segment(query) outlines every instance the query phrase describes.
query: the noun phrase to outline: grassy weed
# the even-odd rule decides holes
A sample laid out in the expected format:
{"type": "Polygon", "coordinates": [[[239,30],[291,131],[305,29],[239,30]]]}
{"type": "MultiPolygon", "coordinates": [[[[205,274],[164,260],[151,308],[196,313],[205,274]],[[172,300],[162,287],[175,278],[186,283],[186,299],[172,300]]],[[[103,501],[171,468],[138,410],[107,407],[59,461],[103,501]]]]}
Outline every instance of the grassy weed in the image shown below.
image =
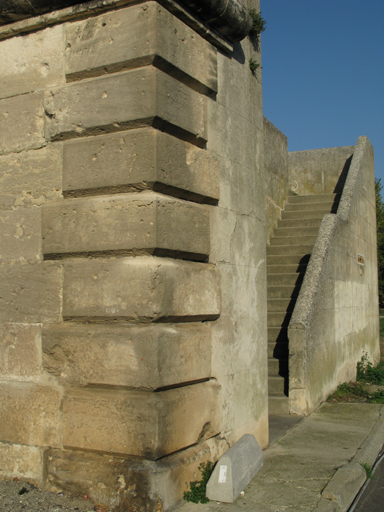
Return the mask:
{"type": "Polygon", "coordinates": [[[357,382],[345,383],[339,385],[334,393],[329,396],[327,400],[329,402],[352,402],[369,403],[384,404],[384,389],[377,389],[377,387],[372,390],[372,386],[384,386],[384,360],[383,358],[375,368],[369,360],[367,353],[364,353],[361,359],[357,364],[357,382]]]}
{"type": "Polygon", "coordinates": [[[366,473],[368,479],[372,478],[372,474],[373,475],[371,466],[367,463],[361,463],[361,465],[364,469],[366,472],[366,473]]]}
{"type": "Polygon", "coordinates": [[[357,381],[380,385],[384,385],[384,360],[380,361],[377,367],[373,367],[372,363],[368,359],[367,353],[364,353],[362,357],[360,362],[357,363],[357,381]]]}

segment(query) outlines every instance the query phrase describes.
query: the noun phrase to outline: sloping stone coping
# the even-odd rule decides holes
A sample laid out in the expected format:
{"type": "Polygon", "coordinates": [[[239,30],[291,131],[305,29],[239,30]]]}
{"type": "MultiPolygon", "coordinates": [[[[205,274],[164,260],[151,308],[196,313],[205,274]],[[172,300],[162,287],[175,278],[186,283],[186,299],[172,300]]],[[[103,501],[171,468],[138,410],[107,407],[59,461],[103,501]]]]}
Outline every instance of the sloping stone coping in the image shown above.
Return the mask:
{"type": "MultiPolygon", "coordinates": [[[[199,16],[202,20],[208,24],[231,41],[236,42],[241,40],[248,35],[252,25],[252,21],[250,15],[238,0],[184,0],[182,3],[199,16]]],[[[78,0],[3,0],[0,5],[0,25],[5,25],[17,21],[84,3],[78,0]]],[[[97,3],[99,7],[103,7],[104,1],[98,0],[97,3]]],[[[122,3],[117,0],[116,1],[117,6],[122,3]]]]}

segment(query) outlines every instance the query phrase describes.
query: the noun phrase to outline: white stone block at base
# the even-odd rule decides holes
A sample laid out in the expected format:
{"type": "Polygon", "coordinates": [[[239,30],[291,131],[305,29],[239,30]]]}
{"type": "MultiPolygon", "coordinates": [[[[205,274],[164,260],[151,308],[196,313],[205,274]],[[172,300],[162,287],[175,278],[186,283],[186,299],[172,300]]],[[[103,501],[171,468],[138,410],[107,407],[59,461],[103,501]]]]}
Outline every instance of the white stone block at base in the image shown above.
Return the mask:
{"type": "Polygon", "coordinates": [[[211,476],[207,484],[206,496],[211,500],[230,503],[233,503],[261,468],[263,465],[263,454],[259,445],[254,436],[250,434],[246,434],[238,441],[219,459],[211,476]]]}

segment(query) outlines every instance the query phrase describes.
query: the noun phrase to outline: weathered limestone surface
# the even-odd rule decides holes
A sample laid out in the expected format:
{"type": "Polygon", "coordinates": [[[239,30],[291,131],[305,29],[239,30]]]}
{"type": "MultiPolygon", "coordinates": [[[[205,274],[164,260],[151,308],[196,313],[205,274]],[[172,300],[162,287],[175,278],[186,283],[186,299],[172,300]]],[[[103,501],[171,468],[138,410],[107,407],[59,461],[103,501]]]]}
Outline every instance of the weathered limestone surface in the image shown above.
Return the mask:
{"type": "Polygon", "coordinates": [[[37,262],[41,256],[41,210],[37,207],[27,208],[21,207],[13,210],[0,210],[0,262],[26,261],[37,262]]]}
{"type": "Polygon", "coordinates": [[[217,161],[210,153],[195,146],[152,128],[142,128],[121,133],[76,140],[66,141],[64,145],[63,168],[63,189],[67,194],[75,192],[79,194],[83,191],[96,193],[97,190],[128,191],[140,190],[153,187],[161,191],[200,202],[214,201],[219,198],[219,166],[217,161]]]}
{"type": "MultiPolygon", "coordinates": [[[[222,284],[222,312],[212,330],[212,373],[222,387],[223,413],[222,431],[231,446],[244,434],[254,434],[260,445],[264,447],[268,444],[267,391],[267,356],[265,251],[265,193],[261,75],[259,70],[253,75],[246,64],[251,57],[259,63],[260,55],[249,42],[244,42],[233,52],[233,57],[229,62],[224,55],[218,54],[218,91],[216,102],[208,101],[208,150],[218,159],[220,166],[220,199],[217,208],[211,208],[211,223],[212,243],[210,262],[215,263],[221,274],[222,284]]],[[[260,2],[248,2],[247,7],[258,10],[260,2]]]]}
{"type": "Polygon", "coordinates": [[[193,141],[206,141],[206,98],[163,72],[151,66],[145,67],[87,81],[68,85],[62,88],[52,89],[45,94],[45,110],[48,114],[46,128],[47,138],[54,140],[92,134],[99,134],[107,131],[114,131],[155,124],[161,125],[168,124],[180,130],[193,141]]]}
{"type": "Polygon", "coordinates": [[[197,320],[214,319],[220,314],[220,283],[219,274],[214,267],[200,263],[176,261],[172,259],[145,257],[85,260],[77,259],[64,261],[63,311],[63,317],[70,319],[115,319],[135,321],[154,321],[164,319],[174,319],[193,318],[197,320]]]}
{"type": "Polygon", "coordinates": [[[44,119],[43,96],[43,92],[31,92],[33,93],[2,99],[0,101],[0,131],[1,135],[0,148],[0,155],[2,154],[29,148],[37,148],[43,146],[45,142],[45,124],[44,119]]]}
{"type": "Polygon", "coordinates": [[[16,444],[20,444],[34,446],[48,446],[58,448],[62,446],[61,424],[59,411],[61,399],[60,393],[55,387],[26,383],[6,382],[2,382],[0,389],[0,395],[2,407],[2,416],[6,421],[0,421],[0,441],[16,444]]]}
{"type": "Polygon", "coordinates": [[[63,25],[60,25],[20,37],[8,39],[2,42],[0,46],[0,98],[8,97],[26,93],[52,86],[64,84],[63,56],[64,50],[63,25]]]}
{"type": "Polygon", "coordinates": [[[16,380],[21,381],[36,380],[40,377],[42,369],[41,352],[41,326],[30,324],[6,324],[0,324],[0,380],[16,380]]]}
{"type": "Polygon", "coordinates": [[[217,385],[213,382],[204,383],[153,393],[120,390],[80,389],[68,389],[64,397],[63,405],[64,445],[68,447],[139,456],[154,460],[211,437],[220,431],[218,393],[217,385]]]}
{"type": "MultiPolygon", "coordinates": [[[[39,206],[48,200],[60,199],[61,195],[62,151],[62,143],[57,143],[37,150],[23,151],[19,153],[0,156],[0,208],[35,205],[39,206]]],[[[41,222],[37,228],[41,231],[41,222]]]]}
{"type": "Polygon", "coordinates": [[[78,80],[83,78],[153,64],[202,93],[217,92],[217,50],[209,43],[196,35],[194,31],[154,1],[146,3],[117,11],[113,11],[97,17],[66,25],[66,73],[68,81],[78,80]]]}
{"type": "Polygon", "coordinates": [[[33,264],[7,264],[0,267],[0,322],[32,323],[51,322],[57,322],[61,316],[62,274],[61,264],[48,262],[33,264]]]}
{"type": "Polygon", "coordinates": [[[114,195],[92,198],[69,199],[56,205],[46,205],[43,210],[43,254],[49,254],[119,251],[138,253],[142,252],[168,254],[175,253],[188,256],[192,259],[205,259],[209,252],[209,213],[205,207],[151,192],[134,194],[114,195]]]}
{"type": "Polygon", "coordinates": [[[297,194],[302,195],[336,193],[342,192],[353,152],[355,146],[340,147],[304,151],[290,152],[288,156],[288,167],[289,183],[292,191],[297,194]]]}
{"type": "MultiPolygon", "coordinates": [[[[139,2],[135,5],[107,0],[102,5],[93,3],[12,25],[8,31],[0,29],[0,72],[0,129],[5,134],[0,143],[0,322],[1,401],[8,419],[0,428],[0,444],[20,448],[20,476],[28,475],[47,486],[81,492],[109,506],[153,511],[173,507],[193,480],[199,479],[198,463],[216,459],[244,433],[254,433],[262,447],[267,444],[265,289],[265,228],[261,73],[254,77],[247,64],[250,58],[261,59],[257,41],[243,41],[230,55],[219,52],[208,40],[228,52],[232,46],[185,10],[168,2],[139,2]]],[[[247,0],[243,7],[233,0],[227,3],[214,25],[232,38],[239,28],[230,18],[249,23],[248,9],[260,7],[257,1],[247,0]]],[[[37,13],[49,7],[33,0],[37,13]]],[[[10,465],[7,477],[13,477],[17,469],[10,465]]],[[[16,16],[30,15],[27,7],[16,16]]]]}
{"type": "Polygon", "coordinates": [[[96,501],[111,507],[121,508],[128,507],[138,510],[153,509],[162,505],[164,510],[169,510],[177,501],[182,499],[183,493],[189,490],[189,482],[198,480],[201,474],[198,468],[200,463],[219,458],[228,447],[223,440],[213,438],[207,441],[156,461],[141,460],[125,458],[110,454],[106,455],[79,451],[61,450],[52,449],[47,451],[46,456],[47,477],[46,482],[53,489],[66,489],[72,492],[82,494],[86,492],[93,496],[96,501]]]}
{"type": "Polygon", "coordinates": [[[0,442],[0,458],[1,462],[0,467],[0,479],[8,479],[19,478],[32,483],[42,484],[43,476],[43,450],[40,448],[32,446],[4,443],[0,442]]]}
{"type": "Polygon", "coordinates": [[[75,324],[67,323],[43,327],[42,342],[44,368],[48,373],[57,377],[60,383],[72,385],[94,385],[123,386],[129,388],[153,390],[158,388],[205,379],[211,377],[211,354],[210,323],[168,324],[156,324],[140,326],[130,325],[75,324]]]}

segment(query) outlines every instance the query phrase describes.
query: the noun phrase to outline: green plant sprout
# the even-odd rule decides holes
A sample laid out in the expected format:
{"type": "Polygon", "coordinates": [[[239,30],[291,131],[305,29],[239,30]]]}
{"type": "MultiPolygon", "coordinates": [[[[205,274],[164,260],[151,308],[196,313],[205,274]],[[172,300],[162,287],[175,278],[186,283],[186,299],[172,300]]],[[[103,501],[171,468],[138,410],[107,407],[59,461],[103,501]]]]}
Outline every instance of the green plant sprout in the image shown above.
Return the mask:
{"type": "Polygon", "coordinates": [[[360,362],[357,363],[357,373],[356,377],[358,382],[367,382],[379,385],[384,384],[384,361],[380,361],[377,367],[373,367],[372,363],[368,360],[368,356],[367,352],[364,352],[360,362]]]}
{"type": "Polygon", "coordinates": [[[249,66],[252,73],[254,73],[260,66],[260,64],[255,61],[251,58],[249,61],[249,66]]]}
{"type": "Polygon", "coordinates": [[[372,470],[371,466],[367,463],[361,463],[361,465],[364,469],[366,472],[367,477],[368,479],[372,478],[373,473],[372,470]]]}
{"type": "Polygon", "coordinates": [[[209,479],[212,473],[214,465],[212,462],[207,462],[206,464],[204,463],[199,464],[199,470],[203,478],[199,481],[190,482],[190,491],[184,492],[183,497],[185,501],[196,503],[208,503],[210,500],[206,496],[206,486],[209,479]]]}
{"type": "Polygon", "coordinates": [[[249,13],[252,19],[252,27],[250,33],[257,36],[266,29],[266,22],[261,16],[261,12],[257,12],[256,9],[250,9],[249,13]]]}

